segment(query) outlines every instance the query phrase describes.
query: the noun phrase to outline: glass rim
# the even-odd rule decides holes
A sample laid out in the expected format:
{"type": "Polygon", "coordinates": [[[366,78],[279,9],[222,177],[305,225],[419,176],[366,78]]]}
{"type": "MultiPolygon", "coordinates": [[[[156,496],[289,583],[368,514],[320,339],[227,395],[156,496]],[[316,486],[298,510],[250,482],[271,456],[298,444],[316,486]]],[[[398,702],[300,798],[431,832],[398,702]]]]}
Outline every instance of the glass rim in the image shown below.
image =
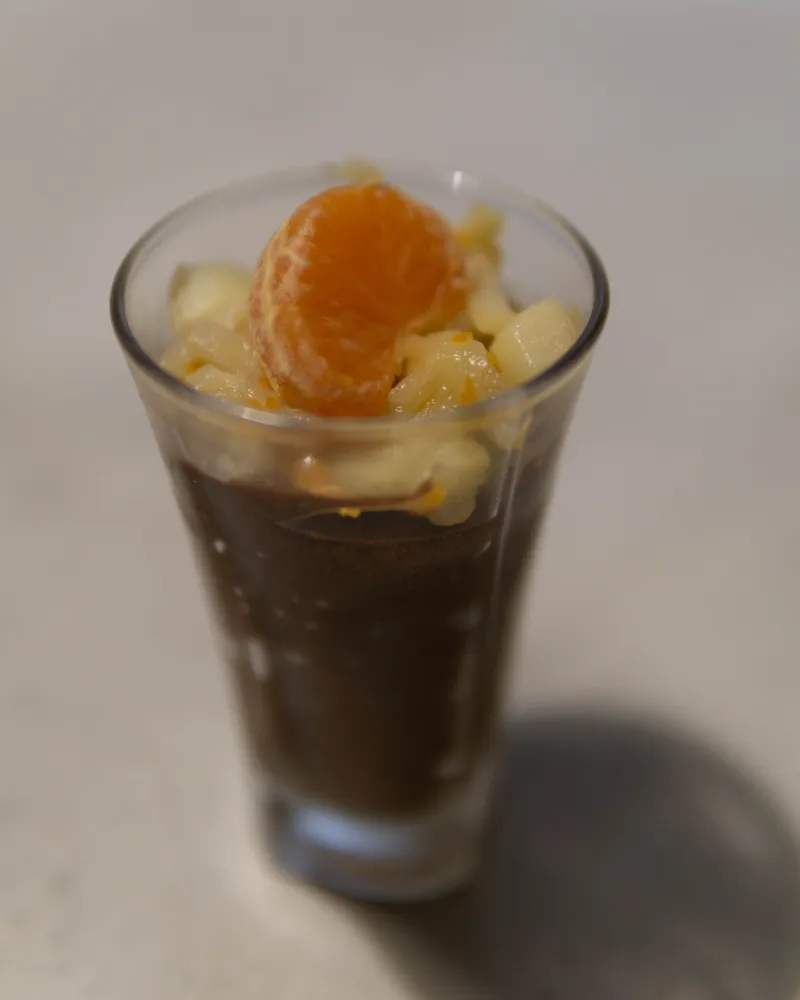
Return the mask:
{"type": "Polygon", "coordinates": [[[510,387],[498,395],[453,409],[418,414],[365,417],[332,417],[258,409],[199,391],[165,370],[141,344],[128,319],[125,299],[129,282],[142,255],[169,230],[198,209],[220,203],[234,194],[242,195],[293,180],[317,179],[321,172],[329,172],[332,179],[341,181],[341,161],[327,161],[307,166],[285,168],[233,182],[196,195],[160,218],[140,236],[124,257],[113,278],[110,295],[110,316],[116,336],[127,358],[163,392],[192,409],[198,408],[214,415],[285,432],[333,431],[347,434],[396,430],[403,425],[421,428],[481,419],[534,398],[577,368],[595,344],[604,327],[609,310],[610,288],[604,265],[592,245],[572,223],[546,203],[510,185],[459,168],[387,161],[375,165],[389,173],[412,175],[420,180],[441,183],[451,190],[483,190],[538,214],[567,235],[583,256],[593,283],[592,309],[577,340],[552,366],[523,384],[510,387]]]}

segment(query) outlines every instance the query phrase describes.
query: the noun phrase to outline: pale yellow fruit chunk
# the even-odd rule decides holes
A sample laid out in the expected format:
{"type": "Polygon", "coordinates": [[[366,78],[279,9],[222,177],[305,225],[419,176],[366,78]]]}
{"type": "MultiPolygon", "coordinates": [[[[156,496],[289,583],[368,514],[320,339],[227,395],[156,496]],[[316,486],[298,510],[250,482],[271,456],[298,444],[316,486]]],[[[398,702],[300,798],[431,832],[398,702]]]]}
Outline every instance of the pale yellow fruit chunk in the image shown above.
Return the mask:
{"type": "Polygon", "coordinates": [[[430,479],[433,456],[432,446],[423,440],[410,443],[391,443],[368,450],[361,450],[326,461],[309,458],[297,464],[293,477],[296,486],[311,493],[333,499],[344,498],[362,501],[366,504],[391,499],[401,502],[422,495],[430,479]]]}
{"type": "Polygon", "coordinates": [[[242,375],[225,372],[211,365],[205,365],[185,378],[186,383],[196,389],[210,395],[240,403],[249,406],[250,400],[246,378],[242,375]]]}
{"type": "Polygon", "coordinates": [[[185,379],[188,374],[193,370],[193,360],[192,355],[183,342],[178,342],[168,349],[163,356],[161,360],[161,367],[169,373],[180,379],[185,379]]]}
{"type": "Polygon", "coordinates": [[[467,519],[474,509],[477,490],[485,478],[490,462],[486,449],[470,438],[392,443],[325,462],[309,457],[295,467],[293,481],[297,488],[334,502],[347,499],[348,506],[342,509],[345,516],[356,516],[363,509],[401,509],[422,515],[439,524],[455,524],[467,519]]]}
{"type": "Polygon", "coordinates": [[[475,329],[483,335],[496,335],[512,320],[515,314],[509,304],[502,286],[497,268],[491,259],[485,254],[471,254],[467,260],[467,272],[470,288],[467,300],[467,314],[475,329]]]}
{"type": "Polygon", "coordinates": [[[502,329],[493,342],[492,349],[507,380],[512,384],[522,384],[549,368],[574,344],[578,336],[576,329],[560,302],[554,298],[547,298],[524,310],[502,329]]]}
{"type": "Polygon", "coordinates": [[[247,395],[251,406],[274,411],[287,408],[281,407],[280,401],[271,388],[269,382],[257,367],[247,373],[246,377],[247,395]]]}
{"type": "Polygon", "coordinates": [[[458,407],[497,395],[507,387],[506,381],[491,361],[484,345],[467,333],[449,334],[410,338],[405,348],[406,371],[404,376],[391,391],[389,397],[389,411],[396,413],[419,413],[458,407]]]}
{"type": "Polygon", "coordinates": [[[484,255],[496,265],[500,256],[498,242],[504,223],[503,213],[483,203],[477,202],[467,213],[460,224],[455,228],[456,237],[465,249],[471,253],[478,253],[484,255]]]}
{"type": "Polygon", "coordinates": [[[252,348],[249,334],[244,336],[209,320],[198,320],[187,327],[183,338],[165,353],[161,363],[166,370],[201,390],[217,396],[265,409],[279,409],[278,401],[262,369],[258,358],[252,348]],[[225,375],[237,376],[226,380],[225,375]]]}
{"type": "Polygon", "coordinates": [[[210,321],[231,330],[244,332],[248,325],[248,300],[252,274],[246,267],[229,263],[209,263],[192,266],[181,266],[176,271],[171,284],[169,301],[170,319],[173,331],[177,337],[184,338],[199,320],[210,321]]]}
{"type": "Polygon", "coordinates": [[[441,525],[454,525],[467,520],[475,509],[478,488],[484,481],[490,465],[490,458],[485,448],[472,439],[464,439],[443,444],[436,452],[434,480],[443,493],[440,501],[433,509],[426,511],[426,516],[434,523],[441,525]]]}
{"type": "Polygon", "coordinates": [[[420,335],[416,334],[399,337],[395,346],[395,367],[398,375],[407,371],[410,364],[421,357],[436,344],[444,343],[450,340],[461,331],[452,329],[420,335]]]}
{"type": "Polygon", "coordinates": [[[243,374],[251,367],[253,354],[248,340],[217,323],[206,320],[200,320],[188,327],[182,343],[191,359],[197,363],[195,367],[204,364],[210,364],[227,372],[243,374]]]}

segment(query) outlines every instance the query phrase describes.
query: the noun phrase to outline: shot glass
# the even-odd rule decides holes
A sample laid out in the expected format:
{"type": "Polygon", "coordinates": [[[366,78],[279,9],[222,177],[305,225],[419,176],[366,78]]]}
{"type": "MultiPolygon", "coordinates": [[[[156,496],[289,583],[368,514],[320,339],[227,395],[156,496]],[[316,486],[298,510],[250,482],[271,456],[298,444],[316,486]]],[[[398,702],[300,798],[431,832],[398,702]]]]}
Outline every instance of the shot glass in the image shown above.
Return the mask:
{"type": "Polygon", "coordinates": [[[112,321],[149,417],[197,555],[224,656],[235,690],[267,843],[278,863],[292,874],[355,897],[379,901],[429,900],[465,884],[476,870],[491,795],[494,749],[510,644],[519,615],[518,598],[550,498],[558,457],[588,362],[606,319],[609,287],[601,262],[583,236],[544,204],[495,183],[452,169],[385,168],[386,178],[455,221],[478,200],[502,211],[506,219],[503,273],[511,298],[522,305],[553,294],[580,315],[583,330],[575,345],[542,375],[491,400],[418,417],[323,418],[257,410],[199,393],[161,369],[158,360],[171,341],[167,293],[176,267],[187,262],[225,259],[253,265],[271,232],[307,197],[337,181],[334,166],[323,165],[244,182],[197,198],[159,222],[136,243],[119,268],[111,292],[112,321]],[[433,512],[413,501],[431,468],[450,493],[433,512]],[[347,469],[350,495],[331,494],[320,471],[328,468],[347,469]]]}

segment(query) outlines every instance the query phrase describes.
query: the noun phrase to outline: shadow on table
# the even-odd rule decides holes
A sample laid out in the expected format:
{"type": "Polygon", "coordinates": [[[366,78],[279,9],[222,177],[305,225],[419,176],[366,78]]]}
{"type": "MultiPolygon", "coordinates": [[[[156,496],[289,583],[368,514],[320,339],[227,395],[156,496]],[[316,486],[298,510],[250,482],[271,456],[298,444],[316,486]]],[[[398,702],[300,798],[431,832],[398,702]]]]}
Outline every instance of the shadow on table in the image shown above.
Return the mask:
{"type": "Polygon", "coordinates": [[[733,764],[705,748],[653,724],[596,714],[533,718],[517,726],[509,735],[495,826],[488,847],[488,861],[478,882],[467,892],[433,904],[389,908],[358,906],[356,911],[422,997],[488,997],[503,1000],[792,1000],[800,971],[800,883],[797,852],[792,834],[761,792],[733,764]]]}

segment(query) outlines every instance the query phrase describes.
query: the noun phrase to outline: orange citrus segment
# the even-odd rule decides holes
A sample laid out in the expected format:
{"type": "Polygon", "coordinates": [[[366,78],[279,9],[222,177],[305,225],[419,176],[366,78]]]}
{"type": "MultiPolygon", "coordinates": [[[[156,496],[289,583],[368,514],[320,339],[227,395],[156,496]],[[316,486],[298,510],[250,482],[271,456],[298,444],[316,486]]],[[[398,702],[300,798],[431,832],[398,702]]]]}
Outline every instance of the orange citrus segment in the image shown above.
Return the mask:
{"type": "Polygon", "coordinates": [[[369,416],[384,409],[395,374],[395,345],[398,337],[440,328],[464,311],[466,295],[465,257],[449,223],[434,210],[386,184],[338,185],[311,198],[296,210],[271,239],[257,265],[250,296],[250,322],[256,348],[265,371],[283,403],[325,416],[369,416]]]}

